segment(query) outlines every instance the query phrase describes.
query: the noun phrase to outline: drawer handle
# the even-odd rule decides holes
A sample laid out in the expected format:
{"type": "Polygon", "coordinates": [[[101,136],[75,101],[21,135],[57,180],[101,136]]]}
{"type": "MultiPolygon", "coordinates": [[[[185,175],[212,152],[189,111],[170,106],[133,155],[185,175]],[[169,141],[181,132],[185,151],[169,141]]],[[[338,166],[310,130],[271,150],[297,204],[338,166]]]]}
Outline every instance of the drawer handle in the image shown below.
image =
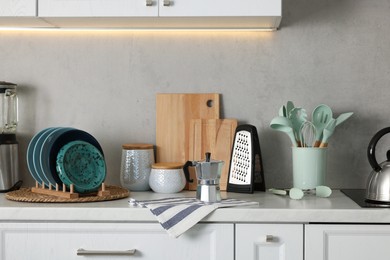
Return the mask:
{"type": "Polygon", "coordinates": [[[146,0],[146,6],[152,6],[153,5],[153,1],[151,0],[146,0]]]}
{"type": "Polygon", "coordinates": [[[163,0],[163,5],[166,6],[170,6],[172,2],[170,1],[172,0],[163,0]]]}
{"type": "Polygon", "coordinates": [[[272,235],[266,235],[265,238],[265,242],[268,243],[274,242],[274,236],[272,235]]]}
{"type": "Polygon", "coordinates": [[[92,250],[86,250],[81,248],[77,250],[77,255],[81,256],[90,255],[100,255],[111,256],[116,255],[114,256],[123,255],[127,256],[130,255],[134,255],[136,251],[136,249],[126,250],[122,251],[118,251],[92,250]]]}

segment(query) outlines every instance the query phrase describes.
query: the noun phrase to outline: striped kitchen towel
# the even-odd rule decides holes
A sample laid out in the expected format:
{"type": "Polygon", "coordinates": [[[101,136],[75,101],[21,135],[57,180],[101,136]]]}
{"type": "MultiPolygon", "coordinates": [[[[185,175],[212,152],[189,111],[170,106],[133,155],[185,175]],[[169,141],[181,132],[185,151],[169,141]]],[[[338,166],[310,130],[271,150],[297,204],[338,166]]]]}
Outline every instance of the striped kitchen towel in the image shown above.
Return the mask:
{"type": "Polygon", "coordinates": [[[206,203],[194,198],[168,198],[153,200],[136,200],[131,198],[129,202],[130,205],[148,208],[157,219],[163,228],[167,231],[169,235],[176,238],[178,237],[197,223],[206,216],[218,208],[226,207],[245,206],[258,205],[258,202],[252,202],[233,199],[225,199],[220,202],[212,203],[206,203]]]}

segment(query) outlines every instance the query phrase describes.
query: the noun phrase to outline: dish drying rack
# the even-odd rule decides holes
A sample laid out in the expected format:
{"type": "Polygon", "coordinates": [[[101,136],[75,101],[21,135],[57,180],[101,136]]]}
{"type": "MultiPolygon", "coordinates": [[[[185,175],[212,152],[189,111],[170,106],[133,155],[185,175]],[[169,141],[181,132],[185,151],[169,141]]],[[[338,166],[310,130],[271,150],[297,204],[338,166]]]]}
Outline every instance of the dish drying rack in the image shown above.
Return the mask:
{"type": "Polygon", "coordinates": [[[100,187],[99,191],[85,194],[81,194],[74,191],[74,184],[70,184],[69,191],[67,191],[67,188],[65,184],[62,185],[62,190],[60,190],[60,185],[56,184],[54,188],[50,183],[48,188],[46,188],[44,183],[40,184],[37,180],[35,183],[35,187],[31,187],[31,192],[34,193],[53,196],[58,197],[72,199],[76,199],[82,196],[94,196],[101,197],[108,196],[110,195],[110,191],[106,189],[105,183],[103,182],[100,187]]]}

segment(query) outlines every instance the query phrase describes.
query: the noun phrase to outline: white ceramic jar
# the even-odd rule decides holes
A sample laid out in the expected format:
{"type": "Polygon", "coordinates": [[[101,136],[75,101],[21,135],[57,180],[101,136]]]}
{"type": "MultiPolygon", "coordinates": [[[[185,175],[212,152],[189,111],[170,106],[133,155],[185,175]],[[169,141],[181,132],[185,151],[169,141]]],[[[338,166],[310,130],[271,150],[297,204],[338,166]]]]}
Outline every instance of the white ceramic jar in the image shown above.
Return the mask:
{"type": "Polygon", "coordinates": [[[182,191],[186,184],[186,179],[183,170],[183,164],[179,163],[157,163],[152,165],[152,167],[149,179],[149,184],[152,190],[158,193],[176,193],[182,191]]]}
{"type": "Polygon", "coordinates": [[[154,163],[154,150],[152,144],[122,144],[122,157],[121,164],[120,181],[122,186],[130,190],[135,191],[145,191],[150,190],[149,183],[149,178],[152,164],[154,163]]]}

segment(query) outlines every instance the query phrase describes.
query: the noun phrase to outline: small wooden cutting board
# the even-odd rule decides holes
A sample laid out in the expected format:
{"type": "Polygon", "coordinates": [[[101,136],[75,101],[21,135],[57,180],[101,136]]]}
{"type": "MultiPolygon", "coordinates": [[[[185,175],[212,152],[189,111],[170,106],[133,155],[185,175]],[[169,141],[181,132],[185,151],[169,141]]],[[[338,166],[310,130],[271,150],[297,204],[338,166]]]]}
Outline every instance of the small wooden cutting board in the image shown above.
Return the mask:
{"type": "MultiPolygon", "coordinates": [[[[215,160],[221,160],[225,162],[221,173],[220,186],[221,190],[226,190],[227,185],[229,168],[231,155],[231,149],[233,144],[235,132],[237,125],[237,119],[194,119],[190,121],[189,142],[189,160],[204,160],[206,151],[211,153],[211,158],[215,160]]],[[[196,181],[189,184],[189,190],[196,190],[197,185],[196,181]]],[[[190,179],[196,180],[196,176],[194,171],[190,171],[190,179]]]]}

